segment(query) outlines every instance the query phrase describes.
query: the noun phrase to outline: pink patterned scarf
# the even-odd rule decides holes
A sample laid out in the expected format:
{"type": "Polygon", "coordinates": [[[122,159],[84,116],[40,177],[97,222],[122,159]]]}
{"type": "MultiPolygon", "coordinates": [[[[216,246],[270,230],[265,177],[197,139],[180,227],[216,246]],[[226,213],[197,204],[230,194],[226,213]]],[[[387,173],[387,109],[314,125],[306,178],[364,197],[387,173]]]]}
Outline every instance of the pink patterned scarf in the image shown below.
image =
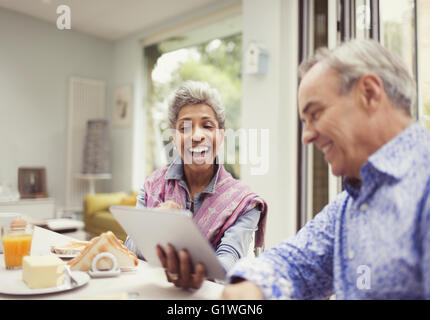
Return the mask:
{"type": "MultiPolygon", "coordinates": [[[[264,238],[267,210],[267,205],[263,199],[251,191],[250,187],[246,185],[242,182],[233,178],[225,169],[223,165],[219,164],[219,172],[215,187],[216,191],[212,194],[206,194],[200,209],[194,215],[194,219],[202,232],[215,248],[226,230],[235,224],[239,217],[255,207],[259,207],[261,213],[257,231],[255,237],[255,247],[264,248],[264,238]]],[[[157,170],[146,179],[144,186],[146,197],[146,206],[149,208],[157,207],[160,203],[171,200],[180,205],[182,209],[186,209],[186,192],[176,179],[169,180],[165,178],[168,167],[157,170]]]]}

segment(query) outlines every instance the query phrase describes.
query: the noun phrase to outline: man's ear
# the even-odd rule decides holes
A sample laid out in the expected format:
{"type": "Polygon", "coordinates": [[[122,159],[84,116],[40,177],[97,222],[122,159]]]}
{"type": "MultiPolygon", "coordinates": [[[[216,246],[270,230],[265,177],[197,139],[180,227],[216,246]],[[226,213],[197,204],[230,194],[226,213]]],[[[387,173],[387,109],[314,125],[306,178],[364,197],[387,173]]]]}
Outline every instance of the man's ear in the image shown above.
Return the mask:
{"type": "Polygon", "coordinates": [[[364,107],[367,112],[373,112],[377,111],[381,103],[384,91],[384,85],[382,79],[377,75],[373,73],[369,73],[362,75],[357,84],[358,88],[358,92],[362,107],[364,107]]]}

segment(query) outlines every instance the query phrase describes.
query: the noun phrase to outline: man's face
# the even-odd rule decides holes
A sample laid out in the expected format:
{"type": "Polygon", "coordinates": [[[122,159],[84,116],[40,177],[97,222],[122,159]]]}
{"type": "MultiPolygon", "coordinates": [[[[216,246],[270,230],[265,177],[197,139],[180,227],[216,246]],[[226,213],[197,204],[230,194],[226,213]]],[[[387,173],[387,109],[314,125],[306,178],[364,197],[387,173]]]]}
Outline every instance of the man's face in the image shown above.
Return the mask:
{"type": "Polygon", "coordinates": [[[305,144],[312,143],[324,153],[326,161],[331,165],[332,173],[337,176],[343,176],[351,178],[360,178],[360,169],[369,156],[363,143],[366,132],[366,113],[359,107],[360,101],[359,96],[354,88],[346,95],[340,95],[340,80],[337,72],[322,63],[318,63],[308,71],[301,82],[298,93],[299,115],[303,122],[302,142],[305,144]]]}

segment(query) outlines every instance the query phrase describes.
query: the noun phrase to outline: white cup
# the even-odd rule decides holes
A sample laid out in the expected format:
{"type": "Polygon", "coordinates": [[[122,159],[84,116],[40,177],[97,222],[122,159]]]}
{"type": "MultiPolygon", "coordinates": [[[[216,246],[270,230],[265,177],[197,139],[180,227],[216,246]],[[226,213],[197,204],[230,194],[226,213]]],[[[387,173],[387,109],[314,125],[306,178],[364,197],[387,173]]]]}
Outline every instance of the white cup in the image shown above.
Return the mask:
{"type": "MultiPolygon", "coordinates": [[[[2,226],[9,226],[13,220],[14,220],[20,217],[21,215],[17,213],[5,212],[0,212],[0,230],[2,226]]],[[[3,241],[0,241],[0,253],[3,253],[3,241]]]]}

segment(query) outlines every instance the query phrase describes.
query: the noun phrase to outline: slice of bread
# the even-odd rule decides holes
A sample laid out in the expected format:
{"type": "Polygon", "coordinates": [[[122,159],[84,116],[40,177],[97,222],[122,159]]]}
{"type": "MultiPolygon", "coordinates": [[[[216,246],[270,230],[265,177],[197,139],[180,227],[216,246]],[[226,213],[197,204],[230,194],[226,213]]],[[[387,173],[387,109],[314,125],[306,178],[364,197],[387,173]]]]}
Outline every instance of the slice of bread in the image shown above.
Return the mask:
{"type": "MultiPolygon", "coordinates": [[[[99,253],[108,252],[114,255],[117,259],[119,268],[130,268],[135,267],[139,264],[135,254],[127,249],[121,241],[110,231],[108,231],[92,239],[84,249],[81,254],[68,262],[68,264],[72,270],[88,271],[91,270],[93,260],[99,253]]],[[[112,264],[110,260],[103,258],[98,261],[97,267],[99,270],[110,269],[112,264]]]]}

